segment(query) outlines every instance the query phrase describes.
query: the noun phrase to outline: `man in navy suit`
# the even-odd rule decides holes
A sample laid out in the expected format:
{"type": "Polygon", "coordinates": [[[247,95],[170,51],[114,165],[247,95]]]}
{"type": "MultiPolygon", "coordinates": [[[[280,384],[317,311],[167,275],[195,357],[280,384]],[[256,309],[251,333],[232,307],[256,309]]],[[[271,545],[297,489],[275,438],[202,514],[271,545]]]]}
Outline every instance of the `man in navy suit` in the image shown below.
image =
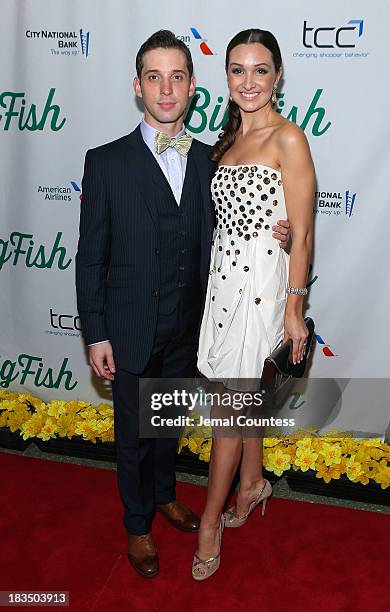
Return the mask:
{"type": "MultiPolygon", "coordinates": [[[[139,377],[184,378],[195,375],[198,333],[208,275],[214,215],[209,188],[215,165],[209,158],[210,147],[186,135],[183,122],[189,100],[196,90],[190,50],[169,31],[158,31],[141,46],[136,59],[137,76],[134,80],[135,94],[144,101],[145,118],[130,135],[87,152],[83,177],[79,243],[76,258],[76,281],[78,308],[82,323],[84,338],[89,348],[89,362],[96,375],[112,381],[119,492],[124,506],[124,524],[128,533],[128,559],[138,573],[146,578],[158,574],[158,556],[151,532],[153,516],[158,511],[175,527],[184,531],[197,531],[200,519],[175,496],[175,456],[177,439],[139,439],[138,402],[139,377]]],[[[289,223],[285,221],[275,235],[285,246],[289,223]]]]}

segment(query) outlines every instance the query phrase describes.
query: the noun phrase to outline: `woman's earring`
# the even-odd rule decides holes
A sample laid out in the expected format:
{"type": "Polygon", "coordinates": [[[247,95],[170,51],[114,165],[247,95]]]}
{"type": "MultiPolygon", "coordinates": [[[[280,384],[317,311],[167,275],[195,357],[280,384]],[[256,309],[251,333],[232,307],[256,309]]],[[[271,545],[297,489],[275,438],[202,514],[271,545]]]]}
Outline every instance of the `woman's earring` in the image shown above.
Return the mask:
{"type": "Polygon", "coordinates": [[[272,93],[271,100],[272,104],[275,105],[277,101],[276,92],[277,86],[278,85],[274,84],[272,93]]]}

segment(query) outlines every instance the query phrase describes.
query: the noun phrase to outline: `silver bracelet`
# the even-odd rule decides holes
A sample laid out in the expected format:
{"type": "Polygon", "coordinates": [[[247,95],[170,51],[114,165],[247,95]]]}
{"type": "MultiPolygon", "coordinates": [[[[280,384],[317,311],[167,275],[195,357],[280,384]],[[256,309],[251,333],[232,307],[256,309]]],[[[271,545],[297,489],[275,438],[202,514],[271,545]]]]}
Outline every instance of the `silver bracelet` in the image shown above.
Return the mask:
{"type": "Polygon", "coordinates": [[[307,295],[308,291],[307,287],[303,288],[293,287],[289,286],[287,290],[287,294],[291,294],[303,296],[307,295]]]}

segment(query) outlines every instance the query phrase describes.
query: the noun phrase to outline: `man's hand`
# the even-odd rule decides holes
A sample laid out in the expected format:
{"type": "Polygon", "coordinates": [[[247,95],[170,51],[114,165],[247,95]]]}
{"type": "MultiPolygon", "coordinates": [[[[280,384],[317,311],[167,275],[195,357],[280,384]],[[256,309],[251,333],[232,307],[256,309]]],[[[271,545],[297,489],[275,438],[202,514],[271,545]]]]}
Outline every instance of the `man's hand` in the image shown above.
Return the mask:
{"type": "Polygon", "coordinates": [[[89,362],[95,373],[99,377],[112,381],[114,380],[115,368],[111,343],[109,341],[94,345],[89,347],[89,362]]]}
{"type": "Polygon", "coordinates": [[[290,225],[288,220],[278,220],[276,225],[271,227],[274,232],[272,236],[278,240],[281,248],[286,249],[286,247],[290,238],[290,225]]]}

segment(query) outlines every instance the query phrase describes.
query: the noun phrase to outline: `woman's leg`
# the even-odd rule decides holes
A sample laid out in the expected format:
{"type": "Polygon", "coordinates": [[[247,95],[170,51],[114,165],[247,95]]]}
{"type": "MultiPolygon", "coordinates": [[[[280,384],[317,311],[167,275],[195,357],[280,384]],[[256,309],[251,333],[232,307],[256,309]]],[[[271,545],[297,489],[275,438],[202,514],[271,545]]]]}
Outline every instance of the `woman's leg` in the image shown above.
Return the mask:
{"type": "Polygon", "coordinates": [[[242,455],[242,439],[240,435],[233,437],[215,437],[213,440],[209,470],[208,489],[206,505],[201,520],[198,539],[197,555],[202,559],[206,559],[216,555],[218,552],[218,528],[223,508],[242,455]]]}
{"type": "Polygon", "coordinates": [[[262,473],[262,456],[263,458],[262,438],[243,438],[243,447],[242,460],[240,470],[240,487],[236,504],[236,515],[243,516],[247,513],[249,505],[257,496],[264,484],[264,479],[262,473]]]}

